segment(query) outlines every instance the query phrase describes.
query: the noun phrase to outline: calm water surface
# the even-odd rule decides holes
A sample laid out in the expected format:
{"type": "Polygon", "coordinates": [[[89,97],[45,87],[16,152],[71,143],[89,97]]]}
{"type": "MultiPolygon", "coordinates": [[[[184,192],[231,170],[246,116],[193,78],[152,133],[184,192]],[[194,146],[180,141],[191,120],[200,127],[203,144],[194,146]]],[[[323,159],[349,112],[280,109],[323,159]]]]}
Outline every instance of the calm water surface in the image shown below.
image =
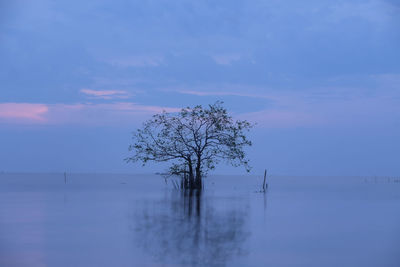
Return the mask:
{"type": "Polygon", "coordinates": [[[65,185],[63,174],[0,174],[0,266],[55,266],[59,267],[100,266],[316,266],[400,266],[400,179],[387,178],[341,177],[293,177],[271,176],[267,194],[257,192],[262,182],[262,177],[242,176],[211,176],[204,181],[206,189],[201,193],[175,191],[170,181],[165,181],[162,177],[153,175],[69,174],[65,185]]]}

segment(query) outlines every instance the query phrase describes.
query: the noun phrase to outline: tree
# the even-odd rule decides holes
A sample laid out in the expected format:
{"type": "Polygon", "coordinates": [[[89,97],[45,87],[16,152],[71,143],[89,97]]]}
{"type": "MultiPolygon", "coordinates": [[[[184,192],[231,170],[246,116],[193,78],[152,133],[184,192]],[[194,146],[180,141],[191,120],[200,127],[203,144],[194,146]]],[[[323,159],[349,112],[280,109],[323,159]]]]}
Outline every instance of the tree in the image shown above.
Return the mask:
{"type": "Polygon", "coordinates": [[[135,162],[140,161],[145,165],[148,161],[161,162],[171,161],[172,164],[169,170],[169,175],[178,175],[182,176],[181,188],[202,189],[202,178],[206,175],[208,170],[214,169],[219,162],[224,161],[235,166],[245,165],[244,166],[248,172],[250,169],[244,150],[245,146],[251,146],[252,143],[247,138],[245,134],[253,125],[245,120],[234,120],[228,114],[226,109],[222,106],[223,102],[218,101],[204,109],[201,105],[190,108],[191,107],[183,108],[179,113],[169,113],[165,112],[155,115],[149,120],[144,123],[142,128],[133,133],[133,144],[129,146],[129,150],[133,152],[133,156],[126,159],[127,162],[135,162]]]}

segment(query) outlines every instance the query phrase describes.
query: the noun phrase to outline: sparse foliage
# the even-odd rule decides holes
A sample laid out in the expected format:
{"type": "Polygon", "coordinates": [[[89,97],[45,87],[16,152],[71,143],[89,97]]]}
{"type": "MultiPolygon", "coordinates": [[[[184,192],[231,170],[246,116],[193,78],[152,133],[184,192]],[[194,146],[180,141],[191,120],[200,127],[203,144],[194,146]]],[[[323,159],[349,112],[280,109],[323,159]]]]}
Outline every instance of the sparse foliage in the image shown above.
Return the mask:
{"type": "Polygon", "coordinates": [[[251,145],[245,134],[253,126],[247,120],[235,120],[228,115],[227,111],[222,105],[223,103],[219,101],[205,108],[200,105],[190,108],[191,107],[184,108],[178,113],[169,113],[165,112],[155,115],[149,120],[144,123],[142,128],[133,133],[133,139],[134,143],[128,149],[133,152],[133,156],[126,159],[129,162],[141,161],[145,165],[148,161],[161,162],[171,161],[172,164],[169,170],[169,174],[174,175],[180,175],[184,178],[182,183],[185,188],[202,188],[202,179],[208,170],[214,169],[219,162],[224,161],[235,166],[244,165],[247,171],[250,171],[249,162],[245,154],[244,148],[251,145]]]}

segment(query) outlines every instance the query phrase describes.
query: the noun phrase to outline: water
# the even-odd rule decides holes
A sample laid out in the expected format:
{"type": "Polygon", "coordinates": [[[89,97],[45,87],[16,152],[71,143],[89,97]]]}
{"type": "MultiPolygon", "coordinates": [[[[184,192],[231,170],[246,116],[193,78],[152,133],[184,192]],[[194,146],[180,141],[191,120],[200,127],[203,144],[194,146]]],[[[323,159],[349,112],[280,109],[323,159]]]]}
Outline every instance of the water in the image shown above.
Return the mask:
{"type": "Polygon", "coordinates": [[[97,266],[316,266],[400,266],[400,179],[390,178],[336,177],[293,177],[273,176],[269,178],[269,187],[266,194],[258,192],[262,183],[262,177],[244,176],[211,176],[204,181],[206,189],[203,193],[189,192],[184,193],[174,190],[171,183],[156,175],[68,174],[66,185],[63,174],[0,174],[0,266],[97,266]]]}

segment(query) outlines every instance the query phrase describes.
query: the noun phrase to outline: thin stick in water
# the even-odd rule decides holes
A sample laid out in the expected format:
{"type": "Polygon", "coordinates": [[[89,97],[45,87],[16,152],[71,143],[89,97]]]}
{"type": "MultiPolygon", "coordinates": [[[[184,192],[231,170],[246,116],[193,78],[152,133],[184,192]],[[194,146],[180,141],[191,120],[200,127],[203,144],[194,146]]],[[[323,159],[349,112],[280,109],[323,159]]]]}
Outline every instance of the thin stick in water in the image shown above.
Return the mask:
{"type": "Polygon", "coordinates": [[[265,191],[268,185],[266,183],[266,179],[267,171],[265,168],[264,176],[263,187],[264,192],[265,191]]]}

